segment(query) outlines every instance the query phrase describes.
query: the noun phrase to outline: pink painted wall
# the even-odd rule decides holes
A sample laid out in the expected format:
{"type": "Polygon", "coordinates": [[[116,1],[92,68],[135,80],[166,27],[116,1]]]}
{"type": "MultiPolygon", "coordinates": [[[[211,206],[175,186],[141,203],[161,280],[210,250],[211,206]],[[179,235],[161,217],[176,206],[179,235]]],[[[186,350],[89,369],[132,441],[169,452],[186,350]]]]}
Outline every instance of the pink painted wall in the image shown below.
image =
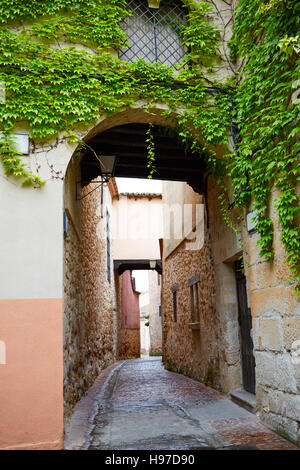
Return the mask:
{"type": "Polygon", "coordinates": [[[140,327],[139,297],[139,295],[134,289],[133,282],[131,276],[131,271],[128,270],[123,273],[122,278],[122,328],[135,328],[139,329],[140,327]]]}
{"type": "Polygon", "coordinates": [[[0,341],[4,342],[6,347],[6,364],[0,364],[0,449],[61,449],[63,445],[63,364],[62,299],[21,299],[19,300],[0,300],[0,341]]]}

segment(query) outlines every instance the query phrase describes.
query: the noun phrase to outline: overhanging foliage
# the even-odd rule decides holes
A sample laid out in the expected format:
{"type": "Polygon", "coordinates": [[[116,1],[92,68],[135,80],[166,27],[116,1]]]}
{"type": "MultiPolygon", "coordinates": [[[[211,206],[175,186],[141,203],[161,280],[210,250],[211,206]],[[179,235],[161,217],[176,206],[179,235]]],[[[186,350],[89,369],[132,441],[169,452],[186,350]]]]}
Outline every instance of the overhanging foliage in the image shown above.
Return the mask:
{"type": "MultiPolygon", "coordinates": [[[[184,67],[175,79],[181,83],[194,85],[186,88],[169,88],[175,82],[173,70],[160,64],[150,64],[142,60],[130,64],[120,61],[109,53],[111,49],[117,49],[127,41],[121,27],[121,19],[128,13],[125,0],[38,0],[2,0],[0,7],[0,79],[6,84],[7,102],[0,106],[0,121],[3,134],[9,135],[16,123],[26,121],[31,129],[31,137],[36,140],[61,134],[75,138],[77,125],[91,126],[102,114],[110,115],[132,105],[140,98],[150,103],[167,102],[169,109],[166,114],[179,107],[185,107],[184,115],[178,115],[177,129],[179,136],[196,153],[206,156],[206,165],[212,173],[219,176],[230,174],[234,188],[234,204],[244,208],[253,196],[258,215],[258,230],[260,234],[261,255],[268,259],[272,258],[273,225],[269,215],[269,203],[271,187],[279,188],[280,195],[276,203],[282,230],[282,237],[293,273],[298,278],[300,243],[296,220],[299,204],[295,186],[299,177],[299,99],[293,97],[299,84],[299,3],[292,0],[240,0],[235,13],[234,34],[231,44],[232,61],[239,56],[244,62],[240,72],[228,85],[234,86],[233,92],[210,95],[205,92],[204,85],[225,86],[214,79],[214,68],[219,62],[220,33],[207,18],[211,8],[208,2],[182,1],[190,9],[189,24],[183,31],[183,41],[191,49],[184,62],[190,67],[184,67]],[[235,101],[235,119],[240,131],[239,153],[231,152],[220,161],[211,147],[228,143],[233,97],[235,101]],[[195,136],[192,129],[202,136],[202,144],[195,136]],[[80,44],[86,48],[78,49],[74,44],[80,44]],[[203,139],[207,147],[203,153],[203,139]]],[[[27,171],[19,155],[13,151],[8,138],[2,143],[1,152],[6,174],[20,177],[25,184],[43,184],[39,177],[27,171]]],[[[149,134],[150,169],[155,170],[154,149],[149,134]]]]}

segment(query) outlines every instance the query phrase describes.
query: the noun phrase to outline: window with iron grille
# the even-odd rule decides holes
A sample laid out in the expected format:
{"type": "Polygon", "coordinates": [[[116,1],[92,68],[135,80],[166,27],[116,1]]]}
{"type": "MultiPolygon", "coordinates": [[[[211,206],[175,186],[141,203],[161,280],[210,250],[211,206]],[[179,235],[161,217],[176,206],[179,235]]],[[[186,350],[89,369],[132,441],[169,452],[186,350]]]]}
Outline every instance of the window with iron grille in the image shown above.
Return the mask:
{"type": "Polygon", "coordinates": [[[180,2],[168,0],[161,1],[159,8],[149,8],[147,0],[129,0],[128,5],[133,15],[126,17],[123,23],[123,28],[127,35],[130,46],[127,48],[121,48],[119,52],[119,58],[128,62],[132,62],[136,59],[141,58],[152,63],[159,62],[171,67],[176,63],[180,63],[188,51],[181,38],[181,31],[183,27],[187,25],[186,10],[180,6],[180,2]]]}

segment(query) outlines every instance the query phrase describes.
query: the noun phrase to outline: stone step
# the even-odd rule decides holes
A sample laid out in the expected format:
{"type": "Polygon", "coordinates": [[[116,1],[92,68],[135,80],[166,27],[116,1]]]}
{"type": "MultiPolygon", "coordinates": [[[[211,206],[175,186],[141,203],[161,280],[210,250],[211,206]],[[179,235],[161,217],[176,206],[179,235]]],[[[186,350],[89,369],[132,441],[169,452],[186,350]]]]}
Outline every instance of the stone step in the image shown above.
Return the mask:
{"type": "Polygon", "coordinates": [[[256,398],[255,394],[250,393],[245,390],[240,388],[233,391],[229,394],[232,401],[239,405],[240,406],[255,414],[256,412],[256,398]]]}

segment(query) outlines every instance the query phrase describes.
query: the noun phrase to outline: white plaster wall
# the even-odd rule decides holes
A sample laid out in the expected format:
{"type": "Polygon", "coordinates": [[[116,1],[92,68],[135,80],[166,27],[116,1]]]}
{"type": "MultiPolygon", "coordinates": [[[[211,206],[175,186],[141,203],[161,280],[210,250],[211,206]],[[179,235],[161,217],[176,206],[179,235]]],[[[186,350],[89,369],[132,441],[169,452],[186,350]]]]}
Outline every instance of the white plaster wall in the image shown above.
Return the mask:
{"type": "Polygon", "coordinates": [[[163,181],[163,195],[162,199],[163,209],[163,223],[164,253],[164,258],[166,258],[186,239],[186,231],[190,232],[196,226],[196,204],[203,204],[203,196],[194,192],[192,188],[185,182],[169,181],[163,181]],[[190,220],[190,215],[192,215],[192,220],[190,220]]]}
{"type": "MultiPolygon", "coordinates": [[[[5,177],[2,166],[0,166],[0,218],[1,222],[0,241],[0,299],[62,298],[63,223],[63,179],[51,179],[51,165],[64,174],[66,165],[70,158],[74,148],[62,143],[59,147],[46,152],[41,152],[32,157],[24,157],[24,161],[40,165],[39,174],[48,181],[42,189],[22,188],[17,180],[5,177]]],[[[35,172],[35,168],[31,169],[35,172]]]]}

